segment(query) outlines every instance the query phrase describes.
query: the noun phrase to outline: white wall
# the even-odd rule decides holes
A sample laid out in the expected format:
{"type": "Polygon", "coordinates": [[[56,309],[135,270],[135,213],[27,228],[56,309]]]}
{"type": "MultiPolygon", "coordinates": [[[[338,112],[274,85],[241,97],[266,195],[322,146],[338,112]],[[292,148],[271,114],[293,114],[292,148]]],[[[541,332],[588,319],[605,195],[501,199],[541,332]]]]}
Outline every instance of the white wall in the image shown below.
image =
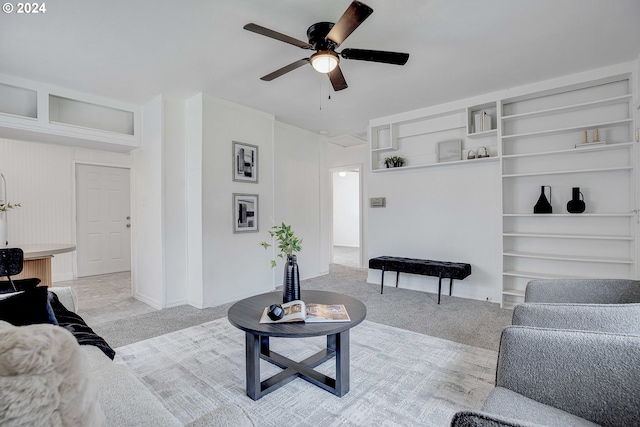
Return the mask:
{"type": "MultiPolygon", "coordinates": [[[[369,258],[385,255],[468,263],[472,265],[472,275],[462,281],[455,281],[453,295],[500,302],[501,268],[500,262],[501,211],[499,162],[471,164],[369,175],[369,190],[372,197],[386,197],[386,208],[369,208],[369,258]]],[[[437,293],[438,278],[400,274],[400,287],[437,293]]],[[[368,282],[380,284],[380,270],[369,270],[368,282]]],[[[393,274],[386,274],[385,283],[393,286],[395,282],[393,274]]]]}
{"type": "Polygon", "coordinates": [[[165,306],[174,306],[187,303],[187,288],[186,284],[187,270],[187,232],[186,161],[186,130],[185,116],[186,102],[179,100],[164,100],[164,142],[163,146],[164,198],[163,212],[164,216],[164,247],[166,295],[165,306]]]}
{"type": "MultiPolygon", "coordinates": [[[[328,272],[328,247],[324,245],[323,235],[329,231],[323,223],[321,209],[325,208],[321,203],[322,187],[327,184],[322,181],[327,179],[325,174],[321,172],[321,160],[326,142],[322,142],[317,134],[276,121],[275,130],[274,163],[274,209],[273,224],[288,223],[302,240],[302,250],[297,256],[301,279],[314,277],[328,272]]],[[[275,269],[275,284],[281,284],[283,275],[283,263],[280,261],[275,269]]],[[[270,221],[265,224],[264,232],[272,225],[270,221]]],[[[263,239],[268,238],[263,231],[263,239]]]]}
{"type": "Polygon", "coordinates": [[[226,101],[204,95],[203,100],[202,179],[202,250],[204,306],[213,306],[274,289],[268,255],[258,243],[263,240],[270,223],[269,218],[273,216],[273,168],[274,116],[226,101]],[[232,144],[233,140],[259,146],[258,183],[232,182],[232,144]],[[258,194],[259,232],[233,233],[232,193],[258,194]]]}
{"type": "Polygon", "coordinates": [[[204,301],[202,255],[202,154],[203,132],[203,95],[199,94],[187,100],[185,115],[186,165],[186,211],[187,265],[186,284],[187,302],[191,305],[200,308],[204,307],[204,301]]]}
{"type": "Polygon", "coordinates": [[[163,227],[163,165],[164,109],[162,97],[160,96],[143,107],[143,139],[142,148],[133,151],[132,222],[132,264],[136,266],[132,271],[132,278],[134,297],[156,308],[163,308],[165,304],[164,260],[163,245],[164,238],[163,227]]]}
{"type": "MultiPolygon", "coordinates": [[[[131,155],[42,143],[0,139],[0,171],[6,176],[9,199],[13,202],[21,202],[23,207],[8,213],[10,244],[48,243],[52,244],[67,243],[76,244],[75,215],[75,163],[87,163],[127,167],[131,165],[131,155]]],[[[75,252],[55,255],[52,261],[52,278],[54,282],[73,279],[74,274],[75,252]]]]}
{"type": "Polygon", "coordinates": [[[272,248],[266,251],[258,244],[262,240],[269,240],[268,231],[273,224],[284,221],[290,224],[304,240],[300,260],[301,277],[311,277],[328,272],[328,221],[321,207],[321,200],[328,194],[327,179],[321,176],[320,169],[325,166],[326,150],[326,139],[316,134],[275,121],[274,116],[237,104],[212,97],[205,94],[190,98],[186,104],[186,141],[188,284],[187,288],[188,302],[197,307],[214,306],[271,290],[282,281],[282,266],[271,270],[272,248]],[[259,149],[258,183],[236,182],[232,180],[232,141],[256,145],[259,149]],[[258,194],[259,232],[233,233],[232,193],[258,194]]]}
{"type": "Polygon", "coordinates": [[[358,172],[346,171],[332,173],[333,195],[333,244],[339,246],[359,247],[360,243],[360,199],[359,195],[360,175],[358,172]],[[341,172],[346,176],[339,176],[341,172]]]}

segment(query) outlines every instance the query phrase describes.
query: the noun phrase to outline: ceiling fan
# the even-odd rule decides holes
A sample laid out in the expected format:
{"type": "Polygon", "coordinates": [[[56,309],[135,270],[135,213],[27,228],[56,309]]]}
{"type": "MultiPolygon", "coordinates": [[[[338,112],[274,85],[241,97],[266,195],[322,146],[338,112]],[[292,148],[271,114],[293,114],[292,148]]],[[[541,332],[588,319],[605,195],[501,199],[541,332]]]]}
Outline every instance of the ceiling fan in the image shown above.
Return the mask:
{"type": "Polygon", "coordinates": [[[296,61],[262,77],[261,80],[270,81],[302,66],[310,63],[318,72],[326,73],[335,91],[346,89],[348,86],[339,66],[340,58],[403,65],[407,62],[410,54],[406,53],[360,49],[344,49],[340,52],[335,51],[356,28],[373,13],[373,9],[358,1],[353,1],[336,24],[329,22],[321,22],[311,25],[307,31],[308,43],[253,23],[246,24],[243,29],[309,50],[317,51],[309,57],[296,61]]]}

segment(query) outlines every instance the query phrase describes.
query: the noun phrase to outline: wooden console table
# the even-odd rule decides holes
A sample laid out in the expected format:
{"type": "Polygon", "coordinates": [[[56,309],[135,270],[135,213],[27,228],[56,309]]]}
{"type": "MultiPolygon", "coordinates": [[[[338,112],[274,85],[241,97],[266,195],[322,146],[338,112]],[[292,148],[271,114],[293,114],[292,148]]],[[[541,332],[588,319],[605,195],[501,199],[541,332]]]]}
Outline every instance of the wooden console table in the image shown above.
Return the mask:
{"type": "Polygon", "coordinates": [[[52,286],[52,275],[51,260],[54,255],[64,253],[75,251],[76,246],[72,244],[25,244],[23,245],[15,245],[23,250],[24,256],[23,270],[19,275],[12,277],[16,279],[27,278],[39,278],[41,281],[41,285],[52,286]]]}

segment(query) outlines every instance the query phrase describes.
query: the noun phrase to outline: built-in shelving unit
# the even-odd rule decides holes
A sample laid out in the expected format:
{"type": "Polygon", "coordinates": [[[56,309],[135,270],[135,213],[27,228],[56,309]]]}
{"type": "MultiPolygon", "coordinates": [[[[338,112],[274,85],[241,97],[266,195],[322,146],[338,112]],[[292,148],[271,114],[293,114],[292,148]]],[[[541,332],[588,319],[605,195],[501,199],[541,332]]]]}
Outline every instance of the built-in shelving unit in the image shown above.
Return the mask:
{"type": "Polygon", "coordinates": [[[139,107],[115,101],[6,77],[6,81],[0,81],[0,137],[50,143],[121,152],[127,152],[140,146],[140,128],[141,116],[139,107]]]}
{"type": "Polygon", "coordinates": [[[472,162],[489,162],[497,160],[497,134],[496,121],[497,103],[494,102],[425,115],[420,117],[403,120],[391,121],[373,126],[369,129],[371,168],[372,172],[387,172],[410,169],[468,164],[472,162]],[[440,162],[438,158],[438,144],[443,141],[459,140],[461,148],[459,160],[440,162]],[[494,128],[475,132],[475,127],[469,124],[470,117],[477,113],[488,116],[487,122],[494,128]],[[405,166],[398,168],[385,168],[384,159],[391,156],[400,156],[406,160],[405,166]],[[485,148],[489,157],[477,157],[479,153],[484,153],[485,148]],[[470,150],[473,158],[469,158],[470,150]]]}
{"type": "Polygon", "coordinates": [[[635,278],[636,254],[636,217],[634,204],[636,187],[636,155],[633,133],[632,85],[628,75],[621,75],[500,101],[498,138],[500,142],[503,204],[502,307],[509,308],[523,301],[526,284],[530,279],[564,278],[635,278]],[[533,214],[533,207],[540,196],[541,186],[551,186],[553,214],[533,214]],[[580,187],[586,204],[585,213],[569,213],[566,208],[573,187],[580,187]],[[595,129],[606,145],[575,145],[582,143],[585,130],[592,143],[595,129]]]}
{"type": "Polygon", "coordinates": [[[453,167],[460,168],[473,164],[495,164],[501,200],[501,237],[500,241],[501,307],[510,308],[523,301],[527,283],[532,279],[567,278],[638,278],[638,244],[636,240],[640,218],[636,197],[639,191],[637,170],[638,154],[636,147],[639,139],[633,118],[640,113],[636,109],[631,68],[619,67],[610,72],[591,73],[574,80],[566,79],[507,90],[475,98],[466,105],[459,102],[370,121],[371,172],[400,173],[420,168],[453,167]],[[438,162],[437,149],[439,141],[460,140],[461,159],[444,163],[438,162]],[[543,188],[551,187],[552,214],[534,214],[533,209],[543,188]],[[584,213],[569,213],[567,207],[574,187],[579,187],[586,206],[584,213]],[[407,160],[403,168],[385,168],[384,158],[395,154],[407,160]],[[467,160],[468,150],[477,150],[486,146],[491,157],[467,160]]]}

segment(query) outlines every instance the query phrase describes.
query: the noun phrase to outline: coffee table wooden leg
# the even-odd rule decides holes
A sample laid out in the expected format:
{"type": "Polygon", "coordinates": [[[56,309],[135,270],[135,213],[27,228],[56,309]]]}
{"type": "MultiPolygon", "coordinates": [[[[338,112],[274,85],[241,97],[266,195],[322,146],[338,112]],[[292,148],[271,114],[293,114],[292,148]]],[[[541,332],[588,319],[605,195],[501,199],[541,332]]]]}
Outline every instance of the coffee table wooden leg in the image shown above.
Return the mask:
{"type": "Polygon", "coordinates": [[[335,351],[336,362],[335,395],[342,397],[349,392],[350,372],[349,330],[347,330],[337,334],[327,336],[327,348],[335,351]]]}
{"type": "MultiPolygon", "coordinates": [[[[260,336],[245,332],[246,344],[246,392],[248,396],[254,400],[258,400],[261,396],[260,365],[260,358],[261,348],[264,343],[260,336]]],[[[268,348],[268,338],[267,336],[266,345],[268,348]]]]}

